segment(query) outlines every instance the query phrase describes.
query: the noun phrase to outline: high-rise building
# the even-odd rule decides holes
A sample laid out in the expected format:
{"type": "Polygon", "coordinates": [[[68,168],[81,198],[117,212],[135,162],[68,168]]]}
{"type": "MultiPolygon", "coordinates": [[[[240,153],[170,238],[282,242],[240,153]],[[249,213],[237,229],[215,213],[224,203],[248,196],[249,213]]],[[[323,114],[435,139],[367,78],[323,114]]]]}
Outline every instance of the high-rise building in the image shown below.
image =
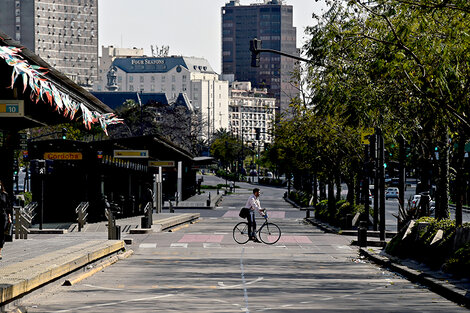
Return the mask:
{"type": "Polygon", "coordinates": [[[91,87],[97,77],[98,59],[98,0],[0,0],[0,29],[42,58],[57,70],[63,73],[83,87],[91,87]]]}
{"type": "Polygon", "coordinates": [[[262,3],[247,5],[241,5],[239,0],[231,0],[222,9],[222,71],[224,75],[233,74],[236,81],[250,81],[255,88],[266,88],[276,98],[278,110],[283,111],[288,108],[291,98],[298,95],[298,91],[291,85],[291,78],[295,63],[294,59],[271,53],[261,53],[260,68],[251,68],[250,40],[256,38],[262,40],[262,48],[276,50],[299,56],[299,52],[296,46],[296,29],[293,25],[293,6],[283,4],[282,0],[266,0],[262,3]]]}
{"type": "Polygon", "coordinates": [[[201,136],[210,139],[217,130],[228,127],[228,119],[229,87],[228,81],[220,80],[219,75],[212,68],[208,61],[203,58],[179,56],[156,57],[132,56],[139,53],[139,49],[130,49],[118,53],[128,56],[111,56],[115,51],[111,48],[103,48],[103,56],[101,61],[98,80],[94,87],[94,91],[112,91],[146,93],[165,93],[169,100],[174,100],[181,94],[185,94],[205,125],[201,136]]]}
{"type": "Polygon", "coordinates": [[[258,147],[264,149],[267,144],[271,144],[273,140],[273,127],[275,119],[275,105],[276,99],[268,96],[266,89],[261,89],[251,88],[251,82],[233,82],[230,89],[229,118],[229,129],[231,133],[249,144],[254,144],[258,147]]]}

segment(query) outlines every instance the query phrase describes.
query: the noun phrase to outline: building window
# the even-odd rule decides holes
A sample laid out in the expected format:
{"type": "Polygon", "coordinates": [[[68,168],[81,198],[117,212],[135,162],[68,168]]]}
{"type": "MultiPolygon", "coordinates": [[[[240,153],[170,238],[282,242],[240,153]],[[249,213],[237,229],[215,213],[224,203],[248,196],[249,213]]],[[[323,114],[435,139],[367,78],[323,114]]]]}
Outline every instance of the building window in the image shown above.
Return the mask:
{"type": "Polygon", "coordinates": [[[155,81],[155,76],[151,76],[151,82],[154,83],[155,81]]]}
{"type": "Polygon", "coordinates": [[[130,91],[134,91],[134,86],[132,85],[130,85],[129,88],[130,91]]]}
{"type": "Polygon", "coordinates": [[[118,83],[122,83],[122,76],[118,76],[118,83]]]}
{"type": "Polygon", "coordinates": [[[140,83],[144,83],[144,76],[140,76],[140,83]]]}
{"type": "Polygon", "coordinates": [[[129,82],[131,82],[132,84],[133,80],[133,76],[130,76],[129,78],[129,82]]]}
{"type": "Polygon", "coordinates": [[[155,85],[151,85],[151,91],[155,91],[155,85]]]}
{"type": "Polygon", "coordinates": [[[175,82],[175,75],[172,75],[172,82],[175,82]]]}

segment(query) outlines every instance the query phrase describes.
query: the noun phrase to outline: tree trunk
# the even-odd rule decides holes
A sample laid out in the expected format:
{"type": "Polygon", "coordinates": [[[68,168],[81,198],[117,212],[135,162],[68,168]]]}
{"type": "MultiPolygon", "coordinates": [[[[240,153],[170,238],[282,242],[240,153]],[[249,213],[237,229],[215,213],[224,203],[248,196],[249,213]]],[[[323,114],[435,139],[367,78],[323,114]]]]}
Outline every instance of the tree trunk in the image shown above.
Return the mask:
{"type": "Polygon", "coordinates": [[[341,176],[342,175],[338,174],[336,176],[336,202],[340,201],[341,199],[342,188],[341,183],[341,176]]]}
{"type": "Polygon", "coordinates": [[[465,171],[464,166],[465,147],[466,139],[463,133],[459,138],[456,164],[456,168],[455,189],[455,195],[456,209],[455,216],[456,226],[462,225],[462,212],[464,196],[466,186],[464,176],[465,171]]]}
{"type": "Polygon", "coordinates": [[[330,177],[328,179],[328,207],[330,222],[335,222],[334,219],[336,212],[336,203],[334,193],[334,178],[330,177]]]}
{"type": "Polygon", "coordinates": [[[438,170],[438,178],[437,182],[436,191],[435,214],[437,219],[443,219],[448,218],[449,214],[448,207],[449,181],[449,157],[448,136],[447,131],[448,130],[444,131],[438,146],[439,154],[439,160],[437,160],[438,170]]]}

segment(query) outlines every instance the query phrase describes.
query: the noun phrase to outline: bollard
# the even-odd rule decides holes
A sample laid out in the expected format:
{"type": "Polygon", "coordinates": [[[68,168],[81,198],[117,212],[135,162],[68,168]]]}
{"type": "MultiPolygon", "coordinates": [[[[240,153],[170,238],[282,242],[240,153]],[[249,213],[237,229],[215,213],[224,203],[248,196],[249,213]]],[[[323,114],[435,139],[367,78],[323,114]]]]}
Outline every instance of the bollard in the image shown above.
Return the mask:
{"type": "Polygon", "coordinates": [[[112,209],[107,208],[106,210],[105,208],[105,214],[108,219],[108,240],[120,240],[121,236],[121,227],[120,225],[116,225],[115,220],[115,219],[111,210],[112,209]]]}
{"type": "Polygon", "coordinates": [[[345,229],[350,230],[348,229],[352,229],[352,225],[353,215],[351,214],[346,214],[346,222],[345,222],[346,224],[345,229]]]}
{"type": "Polygon", "coordinates": [[[308,208],[306,211],[306,218],[310,218],[310,211],[308,208]]]}
{"type": "Polygon", "coordinates": [[[171,200],[169,200],[169,209],[170,213],[174,213],[174,208],[172,204],[171,200]]]}
{"type": "Polygon", "coordinates": [[[207,206],[210,207],[211,203],[211,194],[209,191],[207,202],[207,206]]]}
{"type": "Polygon", "coordinates": [[[358,246],[361,247],[367,247],[367,222],[365,221],[361,221],[358,228],[358,246]]]}

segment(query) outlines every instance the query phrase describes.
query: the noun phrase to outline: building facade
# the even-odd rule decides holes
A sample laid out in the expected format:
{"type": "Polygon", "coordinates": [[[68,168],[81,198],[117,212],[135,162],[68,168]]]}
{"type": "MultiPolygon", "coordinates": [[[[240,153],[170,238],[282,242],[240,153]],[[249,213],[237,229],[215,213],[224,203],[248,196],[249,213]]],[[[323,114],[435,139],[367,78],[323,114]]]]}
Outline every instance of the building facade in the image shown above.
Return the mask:
{"type": "Polygon", "coordinates": [[[275,121],[276,105],[276,99],[268,96],[267,89],[261,89],[251,88],[251,82],[233,82],[230,89],[229,120],[230,126],[229,130],[233,135],[243,139],[244,142],[251,143],[263,149],[269,144],[273,143],[273,126],[275,121]]]}
{"type": "Polygon", "coordinates": [[[177,56],[161,57],[127,57],[115,57],[111,63],[100,67],[98,82],[95,86],[94,91],[104,91],[109,89],[108,78],[109,71],[113,71],[116,81],[112,88],[118,91],[150,93],[160,92],[165,93],[170,101],[177,98],[180,94],[186,94],[195,110],[200,116],[204,126],[203,137],[210,138],[218,129],[228,129],[228,81],[219,80],[219,75],[213,70],[208,61],[202,58],[177,56]]]}
{"type": "Polygon", "coordinates": [[[90,88],[97,77],[98,63],[98,0],[0,0],[0,29],[42,58],[53,67],[66,75],[81,86],[90,88]]]}
{"type": "Polygon", "coordinates": [[[250,5],[241,5],[239,0],[231,0],[222,9],[222,74],[233,74],[236,81],[250,81],[255,88],[266,88],[276,98],[278,111],[283,111],[288,108],[291,98],[297,96],[299,92],[291,85],[291,77],[295,64],[294,59],[271,53],[261,53],[260,68],[251,68],[250,40],[256,38],[262,40],[262,48],[276,50],[295,55],[300,55],[296,45],[296,29],[293,25],[293,6],[283,4],[282,0],[264,0],[264,2],[250,5]]]}

